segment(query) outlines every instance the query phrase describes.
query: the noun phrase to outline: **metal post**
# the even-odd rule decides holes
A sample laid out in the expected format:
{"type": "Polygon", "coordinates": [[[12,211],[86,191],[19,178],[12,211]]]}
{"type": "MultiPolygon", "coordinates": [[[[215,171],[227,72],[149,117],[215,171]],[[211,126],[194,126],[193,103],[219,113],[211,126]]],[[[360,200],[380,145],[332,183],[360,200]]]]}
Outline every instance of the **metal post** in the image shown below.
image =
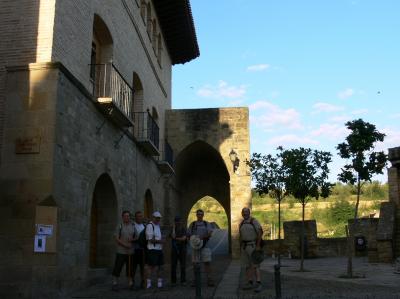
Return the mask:
{"type": "Polygon", "coordinates": [[[194,263],[194,267],[195,283],[196,299],[200,299],[202,298],[201,291],[201,265],[199,262],[195,262],[197,263],[194,263]]]}
{"type": "Polygon", "coordinates": [[[281,298],[281,286],[280,269],[280,265],[275,263],[274,268],[275,286],[276,298],[279,299],[281,298]]]}

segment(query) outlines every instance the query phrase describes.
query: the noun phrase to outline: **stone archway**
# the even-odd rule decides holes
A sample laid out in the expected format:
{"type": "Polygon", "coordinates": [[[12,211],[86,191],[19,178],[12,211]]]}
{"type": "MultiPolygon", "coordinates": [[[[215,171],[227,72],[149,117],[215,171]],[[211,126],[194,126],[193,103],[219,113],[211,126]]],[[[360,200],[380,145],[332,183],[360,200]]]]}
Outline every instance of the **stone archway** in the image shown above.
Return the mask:
{"type": "Polygon", "coordinates": [[[89,264],[91,268],[111,268],[113,263],[113,258],[115,251],[115,244],[113,236],[117,223],[118,215],[116,194],[113,182],[108,174],[102,174],[96,182],[93,194],[90,219],[90,235],[89,264]]]}
{"type": "MultiPolygon", "coordinates": [[[[230,214],[230,184],[229,186],[230,177],[229,173],[219,152],[215,150],[212,146],[203,141],[195,141],[180,152],[175,163],[175,168],[178,187],[181,193],[181,209],[182,213],[186,218],[193,205],[200,199],[206,196],[211,196],[219,202],[229,216],[230,214]]],[[[230,219],[228,216],[228,229],[230,233],[230,219]]]]}
{"type": "Polygon", "coordinates": [[[169,110],[166,114],[166,136],[177,158],[174,164],[178,189],[177,192],[180,196],[175,205],[181,210],[183,216],[189,211],[189,205],[203,196],[209,195],[217,199],[225,209],[228,215],[231,242],[230,243],[232,255],[235,259],[240,256],[240,246],[238,238],[238,229],[241,219],[241,210],[244,206],[251,207],[251,182],[250,171],[245,161],[250,159],[249,120],[248,109],[244,108],[220,108],[169,110]]]}

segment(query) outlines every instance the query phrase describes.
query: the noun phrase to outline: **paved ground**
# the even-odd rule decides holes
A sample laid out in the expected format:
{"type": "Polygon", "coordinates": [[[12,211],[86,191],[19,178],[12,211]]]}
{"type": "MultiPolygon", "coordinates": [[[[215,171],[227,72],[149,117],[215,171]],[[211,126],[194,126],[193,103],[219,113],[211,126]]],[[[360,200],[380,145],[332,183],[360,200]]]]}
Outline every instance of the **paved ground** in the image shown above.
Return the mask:
{"type": "MultiPolygon", "coordinates": [[[[305,260],[305,272],[298,272],[299,260],[282,259],[281,275],[282,298],[396,298],[400,298],[400,274],[395,274],[393,265],[385,264],[369,264],[365,258],[355,258],[354,263],[355,274],[363,278],[352,279],[340,278],[345,272],[346,258],[321,258],[305,260]]],[[[238,261],[231,261],[227,256],[215,256],[215,277],[218,284],[215,288],[207,287],[203,281],[203,298],[275,298],[273,265],[276,264],[276,260],[269,258],[263,262],[261,266],[264,290],[257,295],[253,290],[243,291],[241,287],[242,282],[240,265],[238,261]]],[[[175,287],[167,286],[161,290],[141,291],[130,291],[126,288],[122,288],[119,292],[111,292],[111,284],[94,286],[84,291],[76,293],[72,298],[115,299],[136,298],[175,298],[182,299],[195,297],[195,289],[189,286],[183,287],[179,286],[175,287]]],[[[187,272],[190,280],[193,276],[190,268],[187,272]]]]}

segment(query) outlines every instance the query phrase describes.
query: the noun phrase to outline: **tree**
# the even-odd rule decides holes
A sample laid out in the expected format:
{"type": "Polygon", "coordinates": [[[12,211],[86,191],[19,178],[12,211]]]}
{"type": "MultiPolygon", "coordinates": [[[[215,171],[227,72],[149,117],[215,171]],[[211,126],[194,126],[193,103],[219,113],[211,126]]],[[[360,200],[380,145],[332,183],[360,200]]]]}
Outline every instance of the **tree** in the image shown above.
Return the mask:
{"type": "Polygon", "coordinates": [[[268,194],[278,202],[278,240],[279,244],[278,257],[278,263],[280,266],[281,242],[281,202],[287,194],[286,189],[287,173],[285,165],[282,162],[282,157],[283,147],[277,147],[278,152],[274,157],[270,154],[264,155],[257,153],[253,153],[252,157],[248,164],[251,170],[252,176],[256,183],[255,189],[260,195],[264,194],[268,194]]]}
{"type": "Polygon", "coordinates": [[[349,229],[348,253],[347,275],[353,278],[352,256],[354,252],[354,231],[357,224],[357,219],[360,196],[362,187],[365,182],[370,182],[374,174],[382,174],[387,162],[387,156],[383,151],[377,152],[374,151],[375,144],[384,140],[385,134],[377,131],[375,125],[371,124],[361,119],[350,121],[345,124],[350,131],[349,135],[345,138],[345,142],[338,144],[337,148],[340,157],[347,160],[348,164],[344,165],[337,178],[342,182],[355,186],[357,191],[357,198],[354,213],[353,229],[349,229]]]}
{"type": "Polygon", "coordinates": [[[314,197],[317,201],[320,196],[325,198],[325,197],[329,196],[332,186],[332,184],[327,181],[329,172],[328,164],[332,161],[332,157],[331,153],[327,152],[308,149],[302,147],[297,149],[286,150],[281,153],[282,159],[282,164],[285,165],[287,177],[285,187],[286,185],[286,191],[298,200],[302,205],[302,217],[301,240],[301,256],[300,271],[304,271],[304,228],[305,224],[304,220],[305,216],[305,205],[314,197]]]}

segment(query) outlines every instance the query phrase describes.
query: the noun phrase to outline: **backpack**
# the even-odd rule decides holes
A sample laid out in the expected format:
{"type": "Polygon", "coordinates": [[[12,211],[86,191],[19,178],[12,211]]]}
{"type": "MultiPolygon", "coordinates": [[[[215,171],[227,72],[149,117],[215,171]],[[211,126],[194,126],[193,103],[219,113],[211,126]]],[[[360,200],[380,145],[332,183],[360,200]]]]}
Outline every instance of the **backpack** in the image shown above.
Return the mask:
{"type": "MultiPolygon", "coordinates": [[[[250,223],[255,231],[257,236],[258,236],[258,232],[254,224],[254,218],[252,217],[251,216],[250,223]]],[[[260,244],[261,249],[265,244],[264,240],[261,237],[260,244]]],[[[244,221],[246,220],[242,220],[241,224],[240,222],[239,230],[239,232],[243,224],[245,224],[244,221]]],[[[261,234],[263,234],[263,230],[261,226],[260,225],[261,229],[261,234]]]]}
{"type": "MultiPolygon", "coordinates": [[[[190,225],[191,229],[191,235],[193,235],[195,228],[195,222],[197,221],[193,221],[190,225]]],[[[202,248],[205,247],[206,244],[209,240],[209,238],[205,238],[204,240],[203,238],[203,243],[202,248]]],[[[202,221],[205,227],[207,228],[208,224],[204,219],[203,221],[202,221]]]]}
{"type": "Polygon", "coordinates": [[[146,230],[148,225],[152,225],[154,232],[154,225],[152,223],[148,223],[150,224],[145,225],[145,227],[140,233],[137,241],[140,247],[146,249],[147,247],[148,240],[146,240],[146,230]]]}

